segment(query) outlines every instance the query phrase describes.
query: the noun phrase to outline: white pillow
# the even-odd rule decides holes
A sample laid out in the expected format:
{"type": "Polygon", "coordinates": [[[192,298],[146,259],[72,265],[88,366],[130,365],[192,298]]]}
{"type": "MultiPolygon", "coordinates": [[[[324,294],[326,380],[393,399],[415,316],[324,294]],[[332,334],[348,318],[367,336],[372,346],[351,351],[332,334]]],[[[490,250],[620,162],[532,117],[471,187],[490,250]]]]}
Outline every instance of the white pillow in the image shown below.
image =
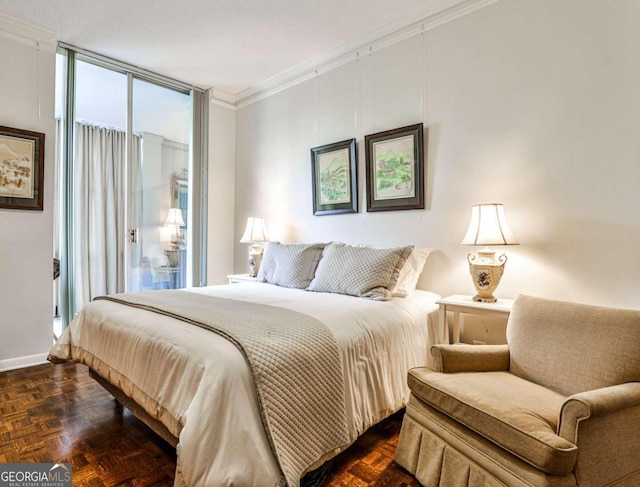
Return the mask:
{"type": "Polygon", "coordinates": [[[284,287],[303,289],[307,288],[313,278],[325,244],[283,244],[272,242],[267,248],[257,276],[257,281],[273,284],[284,287]]]}
{"type": "Polygon", "coordinates": [[[421,249],[414,248],[411,254],[400,271],[397,282],[392,292],[393,297],[405,297],[415,290],[418,281],[423,270],[427,259],[432,249],[425,248],[421,249]]]}
{"type": "Polygon", "coordinates": [[[367,247],[355,247],[340,243],[331,243],[325,247],[314,278],[307,289],[311,291],[337,293],[369,298],[376,300],[387,300],[392,298],[391,292],[397,281],[400,270],[411,253],[413,246],[384,249],[379,249],[367,247]]]}

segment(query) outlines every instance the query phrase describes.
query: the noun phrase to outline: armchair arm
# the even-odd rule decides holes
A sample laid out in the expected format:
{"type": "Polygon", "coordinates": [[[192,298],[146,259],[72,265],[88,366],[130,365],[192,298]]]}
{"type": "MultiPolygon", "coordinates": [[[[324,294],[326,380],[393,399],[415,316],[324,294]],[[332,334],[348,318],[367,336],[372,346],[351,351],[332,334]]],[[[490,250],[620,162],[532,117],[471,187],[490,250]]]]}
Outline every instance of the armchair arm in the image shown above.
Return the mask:
{"type": "Polygon", "coordinates": [[[558,427],[558,435],[577,445],[578,427],[580,422],[587,419],[610,414],[629,408],[640,406],[640,382],[632,382],[574,394],[566,399],[561,409],[558,427]]]}
{"type": "Polygon", "coordinates": [[[566,399],[561,409],[558,427],[558,435],[578,446],[578,456],[575,470],[579,486],[583,482],[588,481],[590,485],[608,485],[620,480],[640,480],[640,443],[636,425],[640,422],[640,382],[632,382],[575,394],[566,399]]]}
{"type": "Polygon", "coordinates": [[[434,367],[436,371],[445,373],[462,372],[478,372],[505,371],[509,369],[509,361],[510,357],[508,345],[475,345],[461,344],[449,345],[439,344],[431,347],[431,352],[434,359],[434,367]]]}

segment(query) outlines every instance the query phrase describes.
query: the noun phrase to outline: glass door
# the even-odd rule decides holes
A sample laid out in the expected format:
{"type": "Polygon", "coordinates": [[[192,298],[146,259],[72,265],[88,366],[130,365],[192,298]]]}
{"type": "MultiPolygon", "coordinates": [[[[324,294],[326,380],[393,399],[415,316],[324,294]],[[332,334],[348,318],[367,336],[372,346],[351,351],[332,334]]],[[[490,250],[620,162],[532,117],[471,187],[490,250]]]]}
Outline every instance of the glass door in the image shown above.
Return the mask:
{"type": "Polygon", "coordinates": [[[194,88],[99,56],[61,47],[57,58],[60,72],[56,97],[60,134],[55,140],[59,151],[57,205],[60,218],[56,220],[56,254],[61,264],[59,301],[63,328],[90,301],[100,295],[130,291],[183,288],[191,284],[202,285],[205,279],[203,269],[206,264],[206,200],[206,144],[207,96],[194,88]]]}
{"type": "Polygon", "coordinates": [[[191,93],[177,91],[134,77],[132,84],[132,131],[140,140],[140,159],[135,158],[138,147],[133,144],[130,171],[131,193],[130,214],[129,290],[176,289],[187,287],[187,264],[190,260],[191,249],[189,232],[190,210],[188,203],[192,124],[191,93]]]}

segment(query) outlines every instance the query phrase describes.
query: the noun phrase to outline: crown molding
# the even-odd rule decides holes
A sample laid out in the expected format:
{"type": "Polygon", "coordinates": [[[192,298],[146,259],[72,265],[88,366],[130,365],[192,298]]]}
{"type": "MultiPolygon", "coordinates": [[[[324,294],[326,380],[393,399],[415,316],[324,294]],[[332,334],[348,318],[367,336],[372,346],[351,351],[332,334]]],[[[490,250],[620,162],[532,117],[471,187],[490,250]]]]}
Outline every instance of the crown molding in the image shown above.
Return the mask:
{"type": "MultiPolygon", "coordinates": [[[[234,110],[242,108],[353,61],[377,51],[462,17],[499,1],[500,0],[464,0],[456,5],[427,16],[403,28],[400,21],[330,52],[301,63],[235,95],[216,88],[210,88],[210,103],[234,110]]],[[[0,37],[55,53],[56,47],[56,33],[0,13],[0,37]]]]}
{"type": "Polygon", "coordinates": [[[236,110],[237,97],[234,95],[218,89],[210,88],[209,91],[209,95],[210,103],[215,104],[229,109],[236,110]]]}
{"type": "Polygon", "coordinates": [[[55,52],[56,46],[56,34],[53,32],[9,16],[0,13],[0,37],[48,51],[55,52]]]}
{"type": "Polygon", "coordinates": [[[313,58],[268,79],[235,95],[235,108],[241,108],[273,95],[321,74],[332,70],[340,66],[409,38],[420,34],[474,12],[500,0],[466,0],[453,6],[436,13],[427,16],[400,29],[396,23],[388,27],[383,31],[376,31],[366,38],[362,38],[324,55],[313,58]]]}

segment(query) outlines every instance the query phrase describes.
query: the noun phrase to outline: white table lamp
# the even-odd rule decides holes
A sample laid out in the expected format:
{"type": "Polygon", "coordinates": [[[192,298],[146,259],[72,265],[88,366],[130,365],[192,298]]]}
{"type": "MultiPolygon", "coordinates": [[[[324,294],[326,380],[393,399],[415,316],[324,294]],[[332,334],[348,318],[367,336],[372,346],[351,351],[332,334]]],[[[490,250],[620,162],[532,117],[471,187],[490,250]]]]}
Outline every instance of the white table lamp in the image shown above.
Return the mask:
{"type": "Polygon", "coordinates": [[[257,276],[263,255],[264,251],[264,247],[259,244],[269,242],[269,239],[267,235],[266,226],[264,218],[258,217],[248,217],[245,231],[240,240],[241,243],[249,243],[253,244],[249,248],[249,257],[250,275],[253,277],[257,276]]]}
{"type": "Polygon", "coordinates": [[[180,227],[184,226],[185,224],[182,214],[182,210],[179,208],[171,208],[169,210],[167,218],[165,222],[165,226],[173,229],[173,233],[171,237],[171,241],[170,245],[173,249],[177,249],[179,246],[179,231],[180,227]]]}
{"type": "Polygon", "coordinates": [[[493,294],[501,279],[507,259],[504,253],[496,257],[496,252],[490,249],[488,245],[517,245],[518,243],[507,224],[503,205],[498,203],[473,205],[470,223],[461,245],[486,246],[475,254],[469,253],[467,257],[470,271],[477,293],[473,298],[474,301],[493,303],[497,301],[493,294]]]}

